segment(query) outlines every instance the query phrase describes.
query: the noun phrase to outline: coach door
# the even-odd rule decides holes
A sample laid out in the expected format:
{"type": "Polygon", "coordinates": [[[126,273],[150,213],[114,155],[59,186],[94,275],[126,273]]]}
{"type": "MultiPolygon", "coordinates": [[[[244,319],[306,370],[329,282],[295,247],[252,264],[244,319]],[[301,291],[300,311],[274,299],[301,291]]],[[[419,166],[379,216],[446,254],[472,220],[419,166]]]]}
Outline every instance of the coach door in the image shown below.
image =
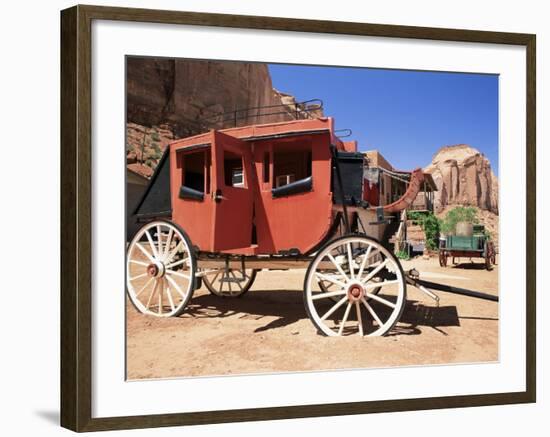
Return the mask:
{"type": "Polygon", "coordinates": [[[253,179],[250,143],[243,141],[220,132],[215,132],[212,144],[213,162],[212,195],[214,204],[213,239],[214,251],[242,252],[251,247],[252,243],[253,201],[253,179]]]}

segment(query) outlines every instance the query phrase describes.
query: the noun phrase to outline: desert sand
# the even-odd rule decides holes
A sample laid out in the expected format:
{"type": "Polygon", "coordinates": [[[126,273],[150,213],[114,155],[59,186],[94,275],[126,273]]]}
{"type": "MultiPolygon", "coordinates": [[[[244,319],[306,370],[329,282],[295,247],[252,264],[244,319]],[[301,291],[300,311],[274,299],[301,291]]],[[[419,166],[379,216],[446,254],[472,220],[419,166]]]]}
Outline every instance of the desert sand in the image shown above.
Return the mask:
{"type": "MultiPolygon", "coordinates": [[[[203,287],[196,291],[184,314],[176,318],[163,319],[142,315],[127,300],[127,378],[131,379],[292,372],[337,369],[446,364],[497,361],[499,336],[498,303],[437,291],[440,298],[439,306],[430,298],[411,286],[407,286],[407,305],[400,321],[386,337],[363,337],[330,338],[319,335],[305,313],[302,294],[305,270],[283,271],[259,272],[256,281],[249,292],[240,298],[223,298],[212,295],[203,287]]],[[[426,260],[419,257],[402,263],[405,270],[416,267],[425,280],[496,294],[498,289],[498,265],[491,271],[485,270],[479,259],[472,265],[468,259],[462,259],[463,264],[441,268],[436,258],[426,260]]]]}

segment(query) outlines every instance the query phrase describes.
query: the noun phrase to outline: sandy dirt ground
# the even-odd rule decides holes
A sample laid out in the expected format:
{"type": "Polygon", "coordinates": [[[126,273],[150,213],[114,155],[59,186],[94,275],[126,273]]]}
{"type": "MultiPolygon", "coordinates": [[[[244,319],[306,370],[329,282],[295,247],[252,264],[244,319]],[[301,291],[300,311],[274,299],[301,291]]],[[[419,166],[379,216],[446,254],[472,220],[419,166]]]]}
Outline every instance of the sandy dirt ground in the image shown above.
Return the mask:
{"type": "MultiPolygon", "coordinates": [[[[241,298],[223,298],[212,295],[203,287],[196,291],[184,314],[176,318],[163,319],[142,315],[127,300],[127,379],[306,371],[319,370],[496,361],[498,357],[498,303],[441,292],[439,308],[435,302],[412,286],[407,286],[407,304],[401,319],[387,337],[364,337],[330,338],[319,335],[307,316],[302,299],[302,289],[305,270],[294,271],[259,272],[252,289],[241,298]]],[[[498,266],[487,272],[479,260],[473,266],[465,258],[463,264],[441,268],[435,258],[428,260],[417,258],[403,263],[404,271],[416,266],[425,280],[496,294],[498,289],[498,266]]]]}

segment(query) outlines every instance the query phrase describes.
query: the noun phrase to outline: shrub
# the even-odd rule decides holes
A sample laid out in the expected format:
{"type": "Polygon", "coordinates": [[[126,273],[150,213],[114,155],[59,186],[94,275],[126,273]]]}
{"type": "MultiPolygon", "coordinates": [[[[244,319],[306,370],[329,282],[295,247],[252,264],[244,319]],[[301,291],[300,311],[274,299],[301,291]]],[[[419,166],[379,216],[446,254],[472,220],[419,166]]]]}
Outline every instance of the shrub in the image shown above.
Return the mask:
{"type": "Polygon", "coordinates": [[[409,212],[407,215],[408,218],[416,223],[421,226],[425,234],[426,238],[426,247],[431,250],[436,250],[439,246],[439,239],[441,224],[440,220],[431,212],[426,213],[416,212],[409,212]]]}
{"type": "Polygon", "coordinates": [[[454,234],[458,222],[466,222],[476,224],[479,222],[477,215],[477,211],[475,207],[470,207],[458,206],[449,211],[446,215],[441,224],[441,232],[448,234],[454,234]]]}
{"type": "Polygon", "coordinates": [[[407,251],[401,250],[400,250],[395,253],[395,254],[397,258],[405,260],[409,260],[410,259],[408,254],[407,251]]]}
{"type": "Polygon", "coordinates": [[[155,142],[160,142],[160,137],[158,133],[159,132],[154,131],[151,135],[151,139],[155,142]]]}

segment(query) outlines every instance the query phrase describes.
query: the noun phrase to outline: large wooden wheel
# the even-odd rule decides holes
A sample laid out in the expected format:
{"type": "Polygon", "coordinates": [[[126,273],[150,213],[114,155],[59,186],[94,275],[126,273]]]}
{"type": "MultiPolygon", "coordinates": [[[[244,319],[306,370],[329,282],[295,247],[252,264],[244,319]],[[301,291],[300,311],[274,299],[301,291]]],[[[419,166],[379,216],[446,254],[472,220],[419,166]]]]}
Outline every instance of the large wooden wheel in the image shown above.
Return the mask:
{"type": "Polygon", "coordinates": [[[196,268],[196,263],[189,238],[180,227],[168,221],[158,220],[149,223],[140,228],[130,243],[127,252],[126,277],[127,292],[131,301],[139,312],[159,317],[179,316],[184,310],[193,293],[196,268]]]}
{"type": "Polygon", "coordinates": [[[203,272],[202,279],[207,289],[213,294],[220,297],[239,297],[245,294],[252,286],[256,277],[257,271],[252,269],[228,269],[223,268],[219,269],[213,269],[203,272]]]}
{"type": "Polygon", "coordinates": [[[377,241],[362,235],[348,235],[328,243],[314,257],[307,271],[304,286],[304,303],[308,314],[313,323],[322,334],[329,336],[339,336],[355,334],[362,336],[380,336],[390,331],[400,318],[406,302],[406,286],[404,274],[397,258],[377,241]],[[319,284],[331,282],[330,292],[319,284]]]}

